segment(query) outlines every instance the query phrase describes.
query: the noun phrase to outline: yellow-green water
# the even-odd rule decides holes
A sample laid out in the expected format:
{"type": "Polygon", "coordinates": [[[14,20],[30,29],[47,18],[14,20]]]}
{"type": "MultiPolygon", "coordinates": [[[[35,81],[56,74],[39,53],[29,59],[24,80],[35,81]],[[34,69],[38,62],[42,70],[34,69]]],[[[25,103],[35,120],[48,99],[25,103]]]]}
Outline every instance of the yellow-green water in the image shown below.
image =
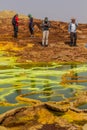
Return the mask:
{"type": "MultiPolygon", "coordinates": [[[[87,90],[87,81],[83,82],[76,82],[80,79],[76,78],[75,81],[66,83],[67,84],[61,84],[63,75],[69,73],[73,71],[76,77],[84,77],[86,81],[87,79],[87,65],[85,64],[70,64],[68,65],[52,63],[50,64],[45,63],[33,64],[35,63],[27,64],[20,64],[16,63],[16,58],[14,57],[10,57],[4,56],[4,54],[2,51],[0,54],[0,113],[2,113],[13,108],[21,106],[30,105],[30,104],[19,102],[16,99],[16,97],[22,94],[31,93],[29,92],[34,92],[34,94],[26,96],[27,98],[38,99],[44,102],[49,101],[61,101],[67,98],[75,96],[74,95],[74,94],[76,91],[87,90]],[[48,93],[43,93],[45,92],[50,92],[48,93]]],[[[68,77],[69,80],[74,80],[73,78],[71,79],[71,77],[68,77]]],[[[85,105],[85,108],[87,108],[87,105],[85,105]]]]}

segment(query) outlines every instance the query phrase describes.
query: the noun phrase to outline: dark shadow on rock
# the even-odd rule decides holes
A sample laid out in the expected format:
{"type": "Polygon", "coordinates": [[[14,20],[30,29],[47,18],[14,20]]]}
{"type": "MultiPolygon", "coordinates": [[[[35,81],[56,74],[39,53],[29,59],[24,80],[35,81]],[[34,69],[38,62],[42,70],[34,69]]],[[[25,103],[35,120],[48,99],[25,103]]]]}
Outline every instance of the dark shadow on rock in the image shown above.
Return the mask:
{"type": "Polygon", "coordinates": [[[38,44],[42,46],[42,42],[40,42],[42,41],[38,42],[38,44]]]}
{"type": "Polygon", "coordinates": [[[43,125],[44,126],[40,129],[37,130],[67,130],[67,128],[61,127],[55,124],[47,124],[43,125]]]}
{"type": "Polygon", "coordinates": [[[81,120],[79,121],[73,121],[74,124],[82,126],[86,124],[87,122],[87,120],[81,120]]]}
{"type": "Polygon", "coordinates": [[[58,112],[50,110],[50,112],[52,112],[54,116],[59,116],[57,117],[62,116],[66,113],[62,112],[58,112]]]}
{"type": "Polygon", "coordinates": [[[65,41],[65,43],[64,41],[65,45],[69,45],[70,47],[70,41],[65,41]]]}

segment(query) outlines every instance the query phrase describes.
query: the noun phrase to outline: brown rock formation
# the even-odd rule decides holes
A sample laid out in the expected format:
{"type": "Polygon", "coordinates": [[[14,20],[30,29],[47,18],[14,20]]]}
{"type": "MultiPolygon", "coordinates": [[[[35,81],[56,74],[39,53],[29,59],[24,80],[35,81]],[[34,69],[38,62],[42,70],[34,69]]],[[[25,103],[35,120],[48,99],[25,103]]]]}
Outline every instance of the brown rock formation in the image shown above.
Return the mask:
{"type": "Polygon", "coordinates": [[[17,40],[13,38],[13,28],[11,23],[11,19],[15,13],[16,12],[12,12],[4,11],[5,12],[0,12],[1,16],[3,16],[4,17],[0,17],[0,45],[4,46],[1,48],[3,49],[9,51],[13,50],[14,50],[15,46],[19,49],[18,50],[16,50],[15,56],[19,55],[23,58],[19,58],[18,61],[19,62],[25,62],[29,60],[36,62],[53,62],[51,61],[60,62],[86,62],[87,60],[87,50],[85,46],[87,39],[86,34],[87,36],[87,25],[85,24],[79,24],[79,26],[77,32],[78,34],[77,47],[70,47],[69,44],[70,38],[69,40],[68,27],[68,23],[61,22],[55,21],[51,21],[50,35],[49,38],[49,46],[47,47],[43,47],[41,46],[42,36],[42,30],[40,26],[40,25],[42,22],[42,20],[40,20],[34,19],[35,29],[35,38],[30,38],[29,35],[28,22],[28,18],[23,16],[19,15],[19,36],[17,40]],[[5,49],[5,45],[10,44],[6,42],[12,42],[13,46],[13,48],[12,49],[9,45],[9,50],[8,49],[8,48],[5,49]],[[20,48],[22,48],[21,52],[20,49],[20,48]]]}

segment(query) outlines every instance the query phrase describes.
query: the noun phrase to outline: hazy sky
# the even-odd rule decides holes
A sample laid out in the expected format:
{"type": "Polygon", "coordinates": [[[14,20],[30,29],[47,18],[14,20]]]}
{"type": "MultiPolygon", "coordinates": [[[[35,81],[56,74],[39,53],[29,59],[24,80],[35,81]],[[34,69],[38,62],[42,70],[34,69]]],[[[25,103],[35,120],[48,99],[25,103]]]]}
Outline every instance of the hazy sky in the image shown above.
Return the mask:
{"type": "Polygon", "coordinates": [[[0,0],[0,10],[14,10],[18,12],[18,13],[22,13],[28,15],[30,12],[34,17],[38,18],[42,18],[41,19],[45,17],[45,16],[50,17],[48,18],[52,20],[65,21],[70,21],[71,16],[72,17],[74,17],[79,21],[77,22],[82,22],[87,23],[87,0],[0,0]]]}

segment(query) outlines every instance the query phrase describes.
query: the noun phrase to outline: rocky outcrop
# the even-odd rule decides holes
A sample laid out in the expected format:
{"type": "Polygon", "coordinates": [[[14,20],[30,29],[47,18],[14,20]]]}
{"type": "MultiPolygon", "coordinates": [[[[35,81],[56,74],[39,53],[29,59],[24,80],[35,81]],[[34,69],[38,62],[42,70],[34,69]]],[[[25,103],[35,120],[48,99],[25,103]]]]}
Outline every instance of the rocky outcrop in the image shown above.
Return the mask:
{"type": "MultiPolygon", "coordinates": [[[[82,109],[82,110],[78,108],[79,105],[83,103],[87,103],[87,93],[86,91],[84,92],[80,92],[75,94],[75,96],[69,99],[63,100],[65,101],[55,102],[43,102],[33,99],[26,98],[26,96],[33,94],[36,94],[33,92],[28,94],[24,94],[19,96],[16,98],[18,102],[24,102],[29,105],[29,106],[18,108],[15,109],[5,113],[1,115],[0,116],[0,125],[11,130],[16,129],[18,128],[19,130],[23,129],[25,130],[29,128],[29,130],[35,129],[36,130],[44,130],[44,128],[50,130],[50,126],[53,126],[51,127],[56,129],[54,130],[82,130],[81,127],[85,128],[85,123],[87,122],[87,118],[86,113],[87,115],[87,110],[82,109]],[[81,98],[81,95],[83,95],[83,98],[81,98]],[[29,122],[31,123],[28,123],[29,122]]],[[[41,93],[39,92],[38,92],[39,94],[41,93]]]]}
{"type": "Polygon", "coordinates": [[[29,127],[29,130],[51,130],[53,128],[56,130],[81,130],[80,127],[71,123],[67,122],[68,121],[64,119],[55,115],[55,117],[52,112],[50,112],[43,107],[22,107],[24,108],[19,108],[6,113],[4,115],[0,116],[0,122],[1,128],[9,130],[14,130],[12,129],[17,130],[17,129],[20,130],[28,130],[29,127]]]}

